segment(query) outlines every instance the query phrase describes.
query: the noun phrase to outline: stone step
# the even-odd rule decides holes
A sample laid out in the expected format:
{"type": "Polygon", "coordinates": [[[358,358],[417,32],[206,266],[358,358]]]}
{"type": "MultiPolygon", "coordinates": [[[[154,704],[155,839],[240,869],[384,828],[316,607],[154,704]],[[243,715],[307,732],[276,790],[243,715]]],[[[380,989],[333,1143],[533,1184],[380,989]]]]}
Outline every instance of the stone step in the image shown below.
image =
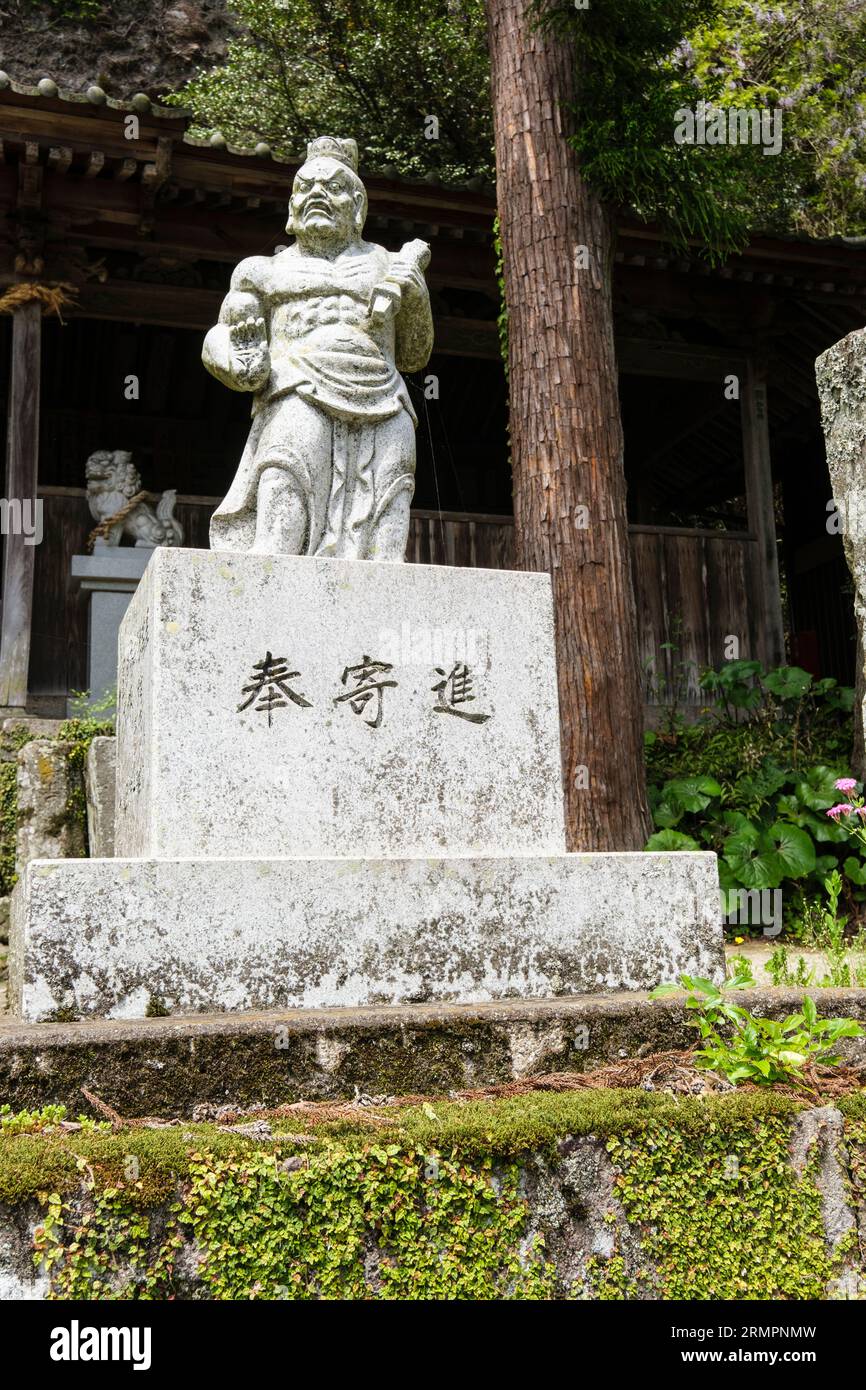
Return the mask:
{"type": "Polygon", "coordinates": [[[670,855],[639,852],[476,857],[352,859],[65,859],[29,861],[14,900],[10,936],[10,1001],[12,1010],[33,1023],[88,1018],[143,1018],[156,1012],[176,1015],[281,1008],[369,1007],[438,1001],[469,1004],[494,999],[576,996],[594,991],[645,990],[684,973],[721,979],[724,969],[715,854],[670,855]]]}
{"type": "MultiPolygon", "coordinates": [[[[632,993],[539,1000],[512,1000],[475,1005],[431,1004],[81,1022],[73,1024],[24,1024],[13,1019],[0,1023],[0,1100],[20,1109],[61,1102],[74,1114],[90,1111],[80,1088],[84,1087],[127,1117],[150,1115],[191,1118],[196,1105],[274,1106],[295,1101],[352,1098],[357,1090],[371,1095],[438,1094],[556,1071],[585,1071],[622,1058],[691,1046],[696,1037],[680,998],[653,1001],[632,993]]],[[[810,991],[823,1016],[851,1016],[866,1023],[866,989],[810,991]]],[[[798,1009],[804,992],[797,990],[751,990],[736,997],[756,1013],[780,1017],[798,1009]]],[[[854,1039],[844,1045],[848,1060],[864,1060],[866,1043],[854,1039]]]]}

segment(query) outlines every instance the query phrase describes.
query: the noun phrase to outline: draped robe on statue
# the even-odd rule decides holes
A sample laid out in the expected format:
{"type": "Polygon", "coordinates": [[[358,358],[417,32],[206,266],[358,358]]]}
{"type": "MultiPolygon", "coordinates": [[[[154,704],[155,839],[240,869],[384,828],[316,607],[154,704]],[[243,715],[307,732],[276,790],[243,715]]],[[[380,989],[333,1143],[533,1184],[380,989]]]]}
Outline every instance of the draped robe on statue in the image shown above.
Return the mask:
{"type": "Polygon", "coordinates": [[[249,550],[255,541],[257,488],[264,469],[286,469],[307,507],[306,554],[371,559],[377,523],[400,492],[414,490],[416,416],[398,369],[416,371],[427,362],[432,332],[429,300],[421,266],[412,271],[410,287],[404,285],[396,312],[373,317],[370,308],[378,286],[388,282],[392,253],[363,241],[333,260],[302,254],[295,245],[273,257],[252,257],[236,267],[219,322],[205,340],[205,361],[212,373],[233,387],[227,325],[241,315],[264,317],[271,361],[270,377],[254,397],[252,427],[234,483],[210,522],[212,549],[249,550]]]}

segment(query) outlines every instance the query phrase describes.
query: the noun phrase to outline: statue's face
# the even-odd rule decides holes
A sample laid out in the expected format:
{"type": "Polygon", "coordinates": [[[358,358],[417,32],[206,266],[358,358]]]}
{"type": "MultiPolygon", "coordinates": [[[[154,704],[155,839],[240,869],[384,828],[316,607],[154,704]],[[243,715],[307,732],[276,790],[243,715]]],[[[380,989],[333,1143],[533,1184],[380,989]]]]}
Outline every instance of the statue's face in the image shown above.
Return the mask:
{"type": "Polygon", "coordinates": [[[287,230],[294,233],[300,240],[337,242],[347,244],[360,232],[363,197],[351,173],[345,165],[328,157],[320,157],[307,162],[297,173],[289,206],[289,218],[287,230]]]}

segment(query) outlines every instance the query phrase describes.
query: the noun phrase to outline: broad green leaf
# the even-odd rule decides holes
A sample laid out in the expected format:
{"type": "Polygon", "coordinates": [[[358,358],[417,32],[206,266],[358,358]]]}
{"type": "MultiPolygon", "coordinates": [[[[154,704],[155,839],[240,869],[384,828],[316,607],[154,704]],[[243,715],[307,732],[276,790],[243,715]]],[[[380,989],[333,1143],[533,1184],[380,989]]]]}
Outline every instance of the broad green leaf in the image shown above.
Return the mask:
{"type": "Polygon", "coordinates": [[[805,776],[795,783],[794,792],[799,802],[811,809],[818,812],[824,811],[839,801],[840,795],[834,785],[835,781],[845,775],[845,769],[833,768],[822,765],[818,765],[808,770],[805,776]]]}
{"type": "Polygon", "coordinates": [[[843,867],[846,877],[852,882],[860,886],[866,885],[866,861],[850,856],[845,859],[843,867]]]}
{"type": "Polygon", "coordinates": [[[766,762],[753,774],[739,778],[734,789],[735,796],[742,802],[759,804],[768,800],[788,781],[789,773],[772,762],[766,762]]]}
{"type": "Polygon", "coordinates": [[[787,1066],[797,1069],[801,1069],[805,1064],[807,1060],[806,1054],[796,1051],[786,1049],[779,1052],[779,1060],[787,1066]]]}
{"type": "Polygon", "coordinates": [[[783,666],[769,672],[762,679],[763,687],[780,700],[799,699],[804,695],[812,684],[812,676],[801,668],[793,666],[783,666]]]}
{"type": "Polygon", "coordinates": [[[783,869],[774,849],[774,843],[764,834],[741,831],[727,838],[723,846],[723,858],[743,886],[753,889],[774,888],[780,885],[783,875],[783,869]]]}
{"type": "Polygon", "coordinates": [[[735,810],[723,813],[722,820],[726,827],[732,831],[748,836],[757,844],[761,828],[742,813],[735,810]]]}
{"type": "Polygon", "coordinates": [[[681,806],[685,811],[695,812],[706,809],[713,797],[721,796],[722,789],[718,782],[709,777],[703,776],[670,780],[663,787],[663,800],[681,806]]]}
{"type": "Polygon", "coordinates": [[[680,821],[685,813],[685,809],[671,800],[661,800],[653,809],[653,819],[655,824],[664,829],[670,829],[680,821]]]}
{"type": "Polygon", "coordinates": [[[781,821],[776,821],[769,831],[776,844],[776,853],[784,869],[785,876],[795,878],[801,877],[813,871],[816,863],[816,856],[813,842],[804,830],[781,821]]]}
{"type": "Polygon", "coordinates": [[[698,842],[691,837],[669,828],[666,828],[655,833],[650,837],[645,847],[647,851],[675,852],[680,851],[696,851],[700,849],[698,842]]]}

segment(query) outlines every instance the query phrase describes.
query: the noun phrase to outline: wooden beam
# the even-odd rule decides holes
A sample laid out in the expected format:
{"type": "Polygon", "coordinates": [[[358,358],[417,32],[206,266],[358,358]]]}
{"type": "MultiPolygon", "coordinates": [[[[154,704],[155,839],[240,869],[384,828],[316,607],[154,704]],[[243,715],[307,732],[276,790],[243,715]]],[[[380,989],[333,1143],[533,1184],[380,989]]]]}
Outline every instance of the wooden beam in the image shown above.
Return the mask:
{"type": "Polygon", "coordinates": [[[727,375],[743,375],[746,365],[735,349],[724,349],[693,344],[679,344],[663,340],[635,339],[617,335],[616,349],[619,371],[626,374],[656,376],[672,379],[700,381],[717,383],[721,392],[727,375]]]}
{"type": "MultiPolygon", "coordinates": [[[[6,502],[18,503],[18,515],[25,501],[35,507],[38,472],[41,321],[41,305],[31,301],[17,309],[13,314],[11,368],[9,390],[6,481],[6,502]]],[[[26,706],[31,630],[35,549],[32,536],[25,537],[19,524],[5,536],[2,630],[0,634],[0,706],[21,707],[26,706]]],[[[6,515],[10,520],[16,513],[7,506],[6,515]]]]}
{"type": "Polygon", "coordinates": [[[777,549],[772,471],[770,451],[765,367],[750,359],[747,363],[745,377],[741,378],[743,446],[748,527],[757,539],[755,558],[755,591],[761,598],[762,612],[756,615],[756,629],[763,634],[764,662],[771,666],[781,664],[785,659],[784,636],[777,549]]]}

